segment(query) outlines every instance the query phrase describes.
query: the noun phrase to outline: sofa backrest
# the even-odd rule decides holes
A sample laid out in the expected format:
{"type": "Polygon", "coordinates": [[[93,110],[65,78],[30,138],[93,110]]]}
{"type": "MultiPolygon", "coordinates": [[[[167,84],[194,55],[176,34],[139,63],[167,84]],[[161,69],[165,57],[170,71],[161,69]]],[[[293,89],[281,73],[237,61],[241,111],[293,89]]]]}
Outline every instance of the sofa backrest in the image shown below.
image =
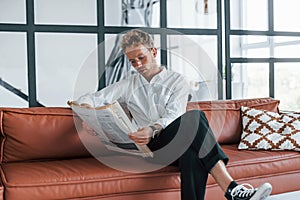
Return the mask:
{"type": "Polygon", "coordinates": [[[217,139],[220,144],[234,144],[239,142],[241,137],[242,129],[242,125],[240,107],[243,106],[251,107],[264,110],[275,112],[279,111],[278,107],[279,101],[272,98],[258,98],[254,99],[232,100],[224,100],[206,101],[192,102],[188,103],[187,110],[198,109],[204,111],[211,127],[217,139]]]}
{"type": "MultiPolygon", "coordinates": [[[[70,108],[38,107],[40,108],[0,108],[0,117],[1,149],[0,162],[11,162],[28,160],[53,159],[61,159],[90,156],[91,151],[93,155],[101,151],[101,155],[111,154],[111,152],[105,152],[105,148],[100,142],[82,131],[82,127],[77,126],[82,123],[79,118],[74,116],[70,108]]],[[[241,124],[240,109],[241,105],[276,112],[278,108],[279,101],[271,98],[259,98],[261,99],[230,100],[191,102],[187,105],[187,110],[199,109],[204,111],[208,119],[212,129],[218,140],[221,144],[238,143],[242,129],[241,124]]]]}
{"type": "Polygon", "coordinates": [[[90,155],[82,143],[77,133],[72,112],[70,108],[50,108],[40,107],[38,108],[0,108],[0,121],[1,143],[1,162],[8,162],[28,160],[47,159],[60,159],[67,158],[88,156],[90,155]]]}

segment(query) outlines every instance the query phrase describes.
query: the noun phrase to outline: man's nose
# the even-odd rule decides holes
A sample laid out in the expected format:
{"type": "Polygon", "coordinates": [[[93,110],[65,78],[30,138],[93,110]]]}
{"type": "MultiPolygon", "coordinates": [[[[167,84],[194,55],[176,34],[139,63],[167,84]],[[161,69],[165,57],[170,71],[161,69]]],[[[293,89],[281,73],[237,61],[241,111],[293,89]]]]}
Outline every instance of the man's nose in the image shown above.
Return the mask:
{"type": "Polygon", "coordinates": [[[136,62],[136,66],[138,67],[142,66],[142,64],[141,60],[137,59],[136,62]]]}

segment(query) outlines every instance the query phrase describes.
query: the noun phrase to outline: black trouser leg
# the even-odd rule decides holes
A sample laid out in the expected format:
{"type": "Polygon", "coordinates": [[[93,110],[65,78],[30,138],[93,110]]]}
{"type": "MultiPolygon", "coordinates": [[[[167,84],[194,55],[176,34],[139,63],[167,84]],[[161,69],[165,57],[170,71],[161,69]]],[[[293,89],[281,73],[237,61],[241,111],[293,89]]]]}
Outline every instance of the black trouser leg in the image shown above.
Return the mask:
{"type": "MultiPolygon", "coordinates": [[[[160,136],[152,140],[148,145],[150,149],[154,152],[166,146],[172,141],[174,147],[174,151],[178,153],[178,160],[175,162],[179,168],[181,173],[181,194],[182,200],[203,200],[204,198],[206,185],[208,174],[213,167],[219,160],[223,160],[226,165],[228,161],[228,158],[222,150],[216,140],[210,128],[204,113],[198,110],[194,110],[186,113],[170,124],[165,130],[161,132],[160,136]]],[[[163,158],[169,155],[163,155],[162,158],[163,158]]]]}
{"type": "Polygon", "coordinates": [[[200,200],[204,199],[208,174],[207,170],[205,168],[199,160],[195,151],[190,148],[178,159],[178,166],[181,173],[180,172],[181,184],[181,199],[184,200],[200,200]]]}

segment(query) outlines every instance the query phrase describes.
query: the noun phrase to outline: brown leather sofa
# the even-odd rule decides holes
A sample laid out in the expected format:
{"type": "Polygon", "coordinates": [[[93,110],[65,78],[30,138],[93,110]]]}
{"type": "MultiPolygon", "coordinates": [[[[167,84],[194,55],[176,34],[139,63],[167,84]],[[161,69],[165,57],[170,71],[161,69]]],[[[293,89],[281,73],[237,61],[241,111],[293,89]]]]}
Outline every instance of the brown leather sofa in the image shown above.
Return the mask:
{"type": "MultiPolygon", "coordinates": [[[[91,155],[81,140],[81,135],[86,134],[79,128],[74,125],[79,119],[75,117],[69,108],[61,108],[42,107],[38,108],[0,108],[1,154],[1,185],[0,189],[1,199],[23,200],[62,199],[141,200],[155,199],[168,200],[180,200],[180,181],[178,169],[172,166],[165,167],[154,172],[140,173],[132,173],[115,170],[103,164],[91,155]]],[[[228,169],[232,176],[240,183],[249,183],[257,186],[265,182],[270,182],[273,186],[273,194],[300,190],[300,153],[292,151],[261,151],[239,150],[237,148],[241,133],[240,105],[273,111],[278,111],[279,101],[269,98],[256,99],[213,101],[189,103],[188,110],[195,109],[200,109],[205,112],[213,130],[224,150],[230,158],[228,169]]],[[[223,194],[213,179],[209,176],[207,188],[206,200],[224,199],[223,194]]],[[[97,140],[90,138],[92,144],[103,157],[114,157],[113,153],[105,149],[97,140]]],[[[122,156],[118,155],[115,160],[121,160],[129,165],[137,158],[130,156],[122,156]]]]}

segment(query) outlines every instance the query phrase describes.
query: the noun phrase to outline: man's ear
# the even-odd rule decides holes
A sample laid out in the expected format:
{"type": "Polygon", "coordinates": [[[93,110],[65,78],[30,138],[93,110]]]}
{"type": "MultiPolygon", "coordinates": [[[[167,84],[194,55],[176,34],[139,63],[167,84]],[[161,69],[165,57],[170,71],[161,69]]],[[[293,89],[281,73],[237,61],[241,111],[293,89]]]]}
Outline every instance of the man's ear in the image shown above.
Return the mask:
{"type": "Polygon", "coordinates": [[[157,55],[157,48],[153,47],[152,49],[151,47],[151,52],[154,57],[158,56],[157,55]]]}

